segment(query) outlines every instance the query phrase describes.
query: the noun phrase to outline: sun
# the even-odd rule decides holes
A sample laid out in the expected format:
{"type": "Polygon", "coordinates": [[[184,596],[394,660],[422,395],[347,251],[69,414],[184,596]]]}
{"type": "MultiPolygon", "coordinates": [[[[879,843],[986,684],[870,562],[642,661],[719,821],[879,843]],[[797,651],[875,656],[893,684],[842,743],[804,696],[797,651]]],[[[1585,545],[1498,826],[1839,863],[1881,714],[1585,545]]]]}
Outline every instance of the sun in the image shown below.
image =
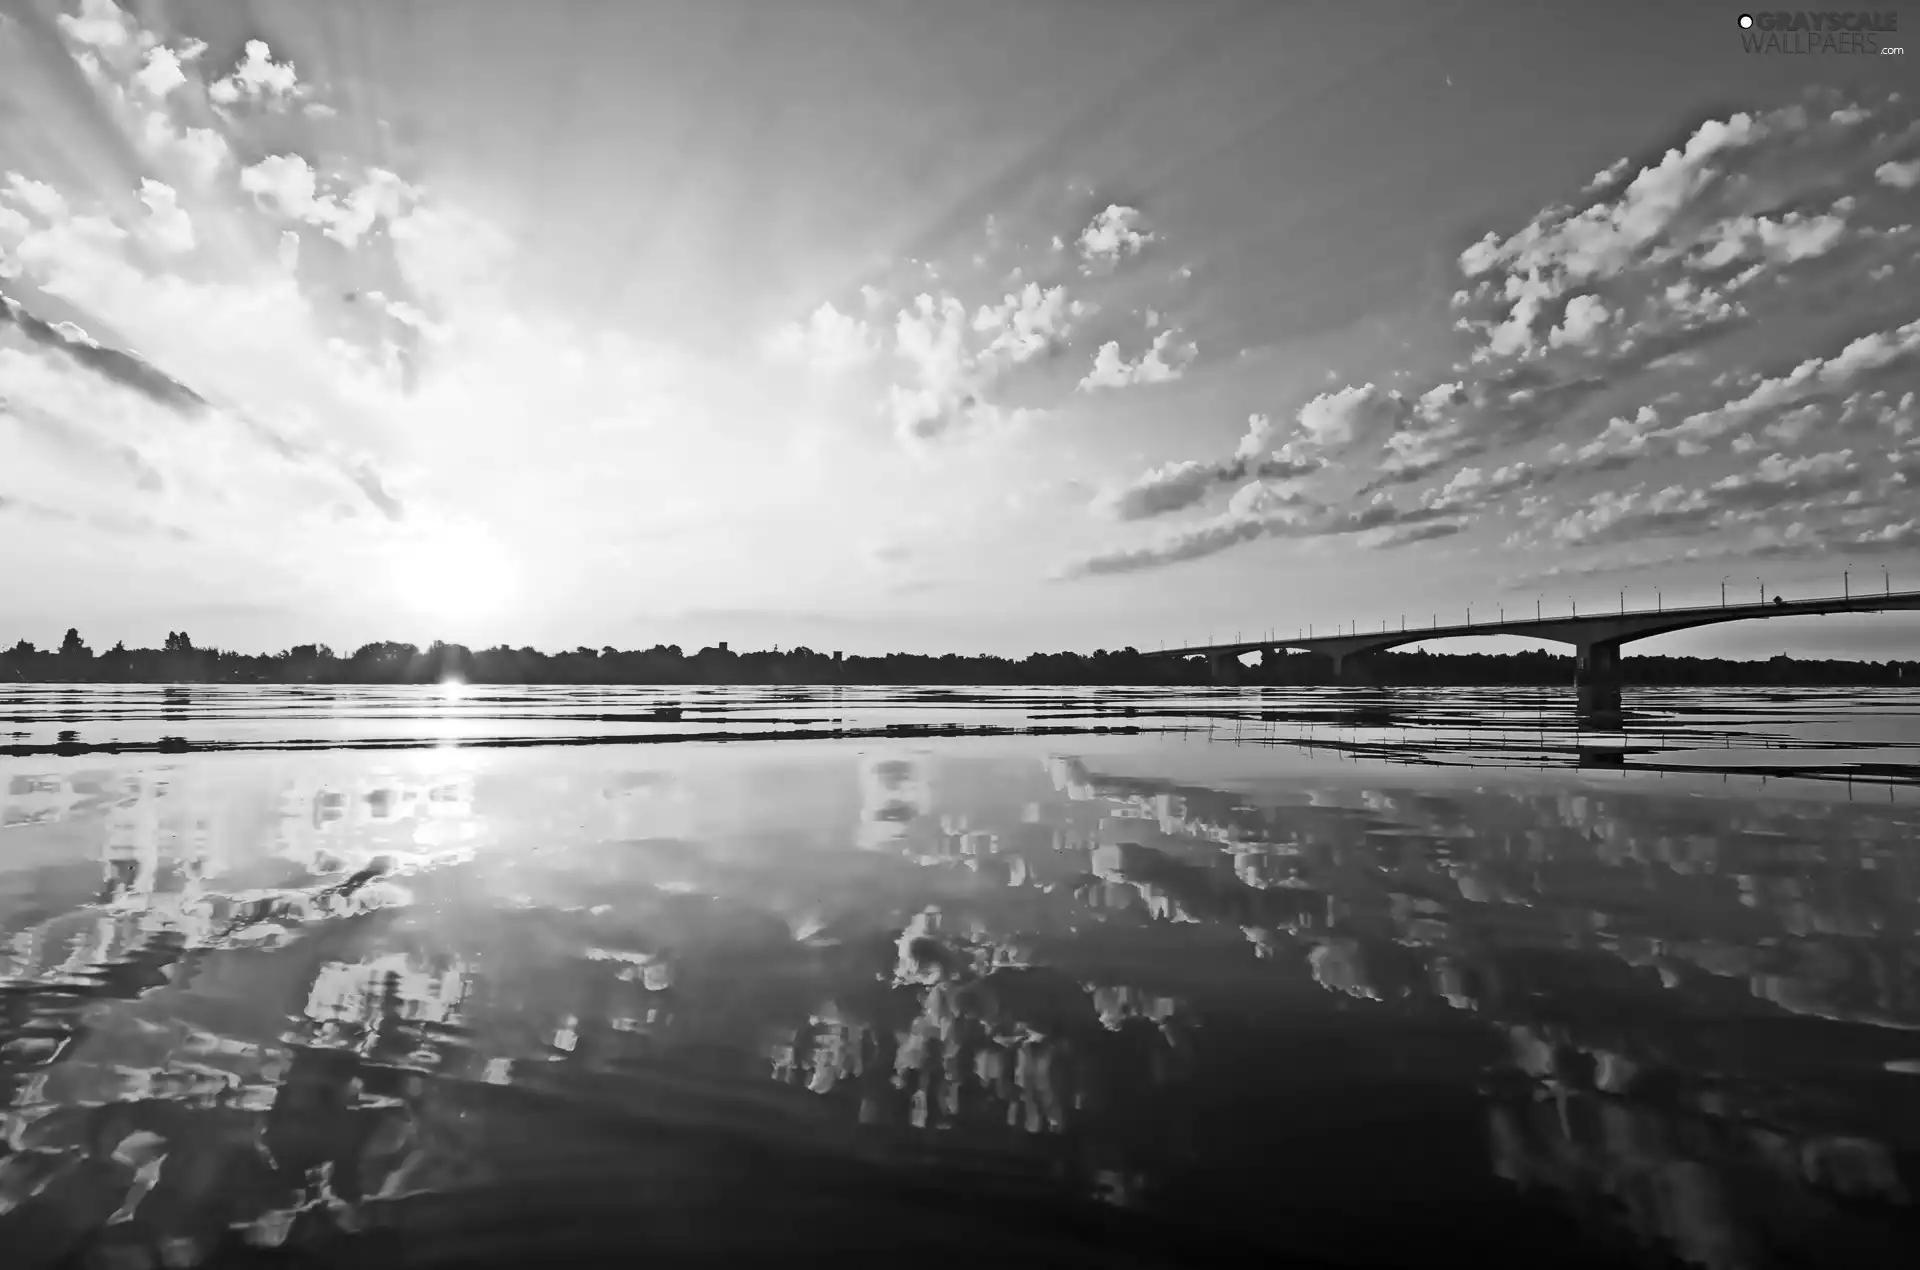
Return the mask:
{"type": "Polygon", "coordinates": [[[439,623],[469,622],[498,615],[510,605],[517,590],[517,573],[510,556],[482,531],[426,532],[395,544],[387,554],[388,582],[399,602],[422,618],[439,623]]]}

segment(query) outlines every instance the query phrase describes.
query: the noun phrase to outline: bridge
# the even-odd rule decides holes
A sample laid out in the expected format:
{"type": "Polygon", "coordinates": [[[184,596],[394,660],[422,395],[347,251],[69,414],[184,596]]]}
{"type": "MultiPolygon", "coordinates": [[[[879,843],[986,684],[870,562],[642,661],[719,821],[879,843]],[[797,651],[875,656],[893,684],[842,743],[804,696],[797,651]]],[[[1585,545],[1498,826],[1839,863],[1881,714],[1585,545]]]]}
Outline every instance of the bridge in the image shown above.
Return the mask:
{"type": "Polygon", "coordinates": [[[1621,684],[1620,649],[1627,642],[1718,623],[1766,618],[1920,609],[1920,591],[1888,592],[1769,603],[1752,603],[1613,612],[1447,625],[1384,627],[1379,631],[1351,630],[1332,635],[1289,638],[1271,636],[1262,639],[1157,650],[1147,655],[1172,658],[1207,657],[1216,683],[1234,682],[1239,657],[1249,652],[1272,650],[1306,651],[1331,657],[1338,677],[1352,660],[1401,645],[1462,636],[1515,635],[1573,646],[1576,657],[1575,681],[1581,707],[1591,709],[1617,709],[1621,684]]]}

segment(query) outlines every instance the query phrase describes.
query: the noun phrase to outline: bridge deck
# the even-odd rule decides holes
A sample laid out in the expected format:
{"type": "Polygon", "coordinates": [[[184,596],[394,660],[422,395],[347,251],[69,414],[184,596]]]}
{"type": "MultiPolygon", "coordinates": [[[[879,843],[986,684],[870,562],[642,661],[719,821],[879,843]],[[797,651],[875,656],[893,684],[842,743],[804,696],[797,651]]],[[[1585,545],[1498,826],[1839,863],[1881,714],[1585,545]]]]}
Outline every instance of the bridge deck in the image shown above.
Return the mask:
{"type": "Polygon", "coordinates": [[[1791,601],[1632,610],[1451,625],[1351,630],[1331,635],[1287,638],[1279,635],[1260,639],[1140,651],[1156,657],[1233,656],[1271,649],[1289,649],[1341,656],[1373,648],[1464,636],[1519,635],[1574,645],[1613,638],[1627,640],[1722,622],[1763,618],[1920,609],[1920,591],[1889,592],[1791,601]]]}

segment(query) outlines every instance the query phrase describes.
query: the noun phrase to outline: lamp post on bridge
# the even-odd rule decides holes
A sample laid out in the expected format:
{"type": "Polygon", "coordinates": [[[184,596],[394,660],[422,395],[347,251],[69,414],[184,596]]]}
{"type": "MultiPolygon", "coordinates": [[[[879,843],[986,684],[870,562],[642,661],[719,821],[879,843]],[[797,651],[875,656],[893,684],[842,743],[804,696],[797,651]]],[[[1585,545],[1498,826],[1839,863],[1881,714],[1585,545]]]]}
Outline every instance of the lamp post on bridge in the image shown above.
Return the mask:
{"type": "Polygon", "coordinates": [[[1663,599],[1661,589],[1656,586],[1656,611],[1663,611],[1663,599]]]}
{"type": "Polygon", "coordinates": [[[1885,585],[1886,594],[1890,595],[1891,590],[1890,585],[1890,572],[1886,566],[1882,566],[1883,570],[1883,578],[1885,585]]]}
{"type": "Polygon", "coordinates": [[[1572,615],[1577,617],[1577,600],[1573,597],[1569,597],[1572,615]]]}
{"type": "Polygon", "coordinates": [[[1721,595],[1720,604],[1723,609],[1726,605],[1726,585],[1729,575],[1723,575],[1721,582],[1721,595]]]}
{"type": "Polygon", "coordinates": [[[1758,589],[1758,601],[1763,607],[1765,603],[1765,589],[1763,579],[1756,576],[1756,582],[1758,589]]]}
{"type": "Polygon", "coordinates": [[[1620,610],[1623,615],[1625,611],[1625,588],[1622,588],[1620,592],[1620,610]]]}
{"type": "Polygon", "coordinates": [[[1537,595],[1536,602],[1536,620],[1540,620],[1542,616],[1542,598],[1537,595]]]}
{"type": "Polygon", "coordinates": [[[1843,599],[1850,599],[1850,569],[1848,570],[1843,570],[1843,599]]]}

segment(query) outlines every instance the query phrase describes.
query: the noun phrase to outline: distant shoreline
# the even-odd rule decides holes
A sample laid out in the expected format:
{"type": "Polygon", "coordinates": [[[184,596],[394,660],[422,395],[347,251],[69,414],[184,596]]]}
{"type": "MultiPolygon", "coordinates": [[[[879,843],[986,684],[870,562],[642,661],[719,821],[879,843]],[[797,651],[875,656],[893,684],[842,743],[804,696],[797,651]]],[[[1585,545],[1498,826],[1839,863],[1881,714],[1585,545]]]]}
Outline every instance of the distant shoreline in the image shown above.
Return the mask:
{"type": "MultiPolygon", "coordinates": [[[[895,653],[882,656],[850,656],[802,648],[736,652],[723,643],[688,654],[675,644],[635,650],[581,648],[550,654],[529,647],[474,649],[454,644],[371,643],[344,657],[322,644],[301,645],[269,655],[194,646],[186,632],[171,633],[162,649],[128,649],[122,644],[97,654],[71,628],[59,649],[42,650],[23,640],[0,652],[0,683],[397,685],[446,683],[599,686],[1207,686],[1213,682],[1205,659],[1175,660],[1133,649],[1031,654],[1025,658],[895,653]]],[[[1573,683],[1574,657],[1544,652],[1438,654],[1390,651],[1348,659],[1348,674],[1338,677],[1328,656],[1304,652],[1264,653],[1238,671],[1238,686],[1564,686],[1573,683]]],[[[1660,655],[1621,658],[1622,686],[1920,686],[1920,661],[1801,660],[1783,656],[1760,662],[1660,655]]]]}

